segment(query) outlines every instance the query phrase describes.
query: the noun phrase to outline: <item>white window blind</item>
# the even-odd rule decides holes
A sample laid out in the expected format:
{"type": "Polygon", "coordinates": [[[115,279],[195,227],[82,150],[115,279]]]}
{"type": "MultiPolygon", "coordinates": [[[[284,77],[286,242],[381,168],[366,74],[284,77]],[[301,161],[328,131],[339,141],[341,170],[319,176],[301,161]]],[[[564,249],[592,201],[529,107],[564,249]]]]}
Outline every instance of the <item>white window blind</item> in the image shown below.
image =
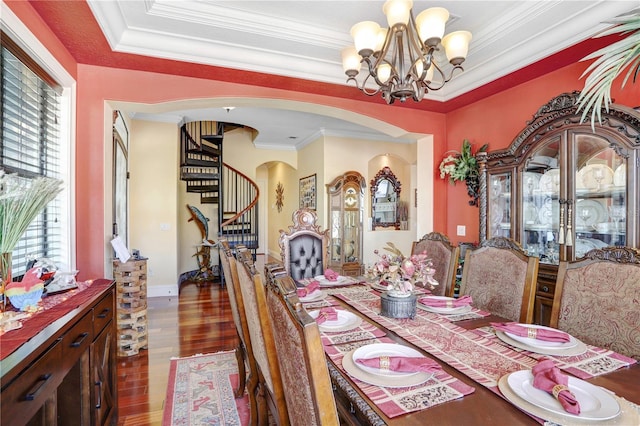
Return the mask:
{"type": "MultiPolygon", "coordinates": [[[[22,179],[28,180],[38,176],[61,178],[60,119],[60,97],[51,78],[29,60],[24,53],[2,34],[1,69],[2,93],[1,99],[0,154],[0,168],[10,174],[16,174],[22,179]]],[[[56,199],[33,221],[21,239],[13,253],[13,277],[23,275],[29,260],[46,257],[57,263],[62,260],[62,246],[61,201],[56,199]]]]}

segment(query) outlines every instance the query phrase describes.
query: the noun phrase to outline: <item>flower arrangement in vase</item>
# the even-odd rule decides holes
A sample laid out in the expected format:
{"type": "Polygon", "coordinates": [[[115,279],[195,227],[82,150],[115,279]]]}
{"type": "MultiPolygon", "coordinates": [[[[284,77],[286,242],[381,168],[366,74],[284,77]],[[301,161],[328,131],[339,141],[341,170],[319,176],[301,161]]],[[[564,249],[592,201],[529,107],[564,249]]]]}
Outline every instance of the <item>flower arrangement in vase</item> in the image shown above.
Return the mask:
{"type": "Polygon", "coordinates": [[[431,261],[425,252],[407,257],[391,242],[387,242],[387,246],[383,248],[390,253],[379,254],[378,250],[373,251],[379,258],[367,272],[368,277],[387,284],[387,292],[390,296],[397,297],[407,297],[413,294],[414,287],[417,285],[422,286],[428,289],[433,289],[438,283],[434,278],[435,270],[431,261]]]}
{"type": "Polygon", "coordinates": [[[468,205],[478,206],[479,191],[479,166],[475,155],[480,152],[486,152],[489,144],[485,144],[478,149],[475,154],[472,151],[472,144],[465,138],[460,152],[454,151],[449,151],[439,166],[440,174],[440,178],[444,179],[448,178],[451,184],[455,184],[458,181],[464,181],[467,186],[467,192],[471,199],[468,205]]]}

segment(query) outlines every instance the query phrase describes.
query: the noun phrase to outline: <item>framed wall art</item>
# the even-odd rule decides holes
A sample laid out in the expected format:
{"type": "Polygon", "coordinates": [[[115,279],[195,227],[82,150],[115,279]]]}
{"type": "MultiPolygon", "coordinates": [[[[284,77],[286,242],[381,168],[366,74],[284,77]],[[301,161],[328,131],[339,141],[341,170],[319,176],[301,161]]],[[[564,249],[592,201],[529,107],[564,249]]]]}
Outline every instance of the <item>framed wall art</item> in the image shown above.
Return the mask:
{"type": "Polygon", "coordinates": [[[299,204],[300,208],[307,208],[315,210],[316,208],[316,174],[315,174],[299,179],[299,204]]]}

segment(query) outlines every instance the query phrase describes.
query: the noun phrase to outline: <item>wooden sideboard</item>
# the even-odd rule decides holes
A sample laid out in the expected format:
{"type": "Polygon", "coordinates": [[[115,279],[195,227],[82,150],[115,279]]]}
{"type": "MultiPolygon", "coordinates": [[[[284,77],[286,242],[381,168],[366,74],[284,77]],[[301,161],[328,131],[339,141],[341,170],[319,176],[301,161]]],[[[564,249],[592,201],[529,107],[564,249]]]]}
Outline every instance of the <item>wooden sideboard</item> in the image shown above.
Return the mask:
{"type": "MultiPolygon", "coordinates": [[[[30,337],[24,330],[19,336],[25,336],[25,342],[0,361],[0,383],[1,387],[0,424],[23,425],[100,425],[115,424],[117,420],[117,401],[115,303],[114,282],[102,279],[94,281],[88,289],[70,296],[63,303],[68,308],[58,307],[64,314],[30,337]]],[[[13,338],[7,333],[4,338],[13,338]]],[[[36,317],[30,321],[39,321],[36,317]]]]}

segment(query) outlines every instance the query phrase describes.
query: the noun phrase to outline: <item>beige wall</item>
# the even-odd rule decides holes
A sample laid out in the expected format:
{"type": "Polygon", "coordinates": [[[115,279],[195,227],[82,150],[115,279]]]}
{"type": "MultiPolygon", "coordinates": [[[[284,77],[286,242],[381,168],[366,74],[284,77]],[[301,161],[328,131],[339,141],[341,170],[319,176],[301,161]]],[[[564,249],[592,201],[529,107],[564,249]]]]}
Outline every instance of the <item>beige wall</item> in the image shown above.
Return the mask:
{"type": "Polygon", "coordinates": [[[167,286],[176,287],[178,275],[178,214],[177,207],[179,178],[178,171],[178,129],[175,124],[134,120],[131,127],[131,138],[129,151],[130,189],[129,207],[130,217],[130,249],[139,249],[142,255],[148,258],[147,269],[147,280],[149,288],[156,286],[167,286]]]}

